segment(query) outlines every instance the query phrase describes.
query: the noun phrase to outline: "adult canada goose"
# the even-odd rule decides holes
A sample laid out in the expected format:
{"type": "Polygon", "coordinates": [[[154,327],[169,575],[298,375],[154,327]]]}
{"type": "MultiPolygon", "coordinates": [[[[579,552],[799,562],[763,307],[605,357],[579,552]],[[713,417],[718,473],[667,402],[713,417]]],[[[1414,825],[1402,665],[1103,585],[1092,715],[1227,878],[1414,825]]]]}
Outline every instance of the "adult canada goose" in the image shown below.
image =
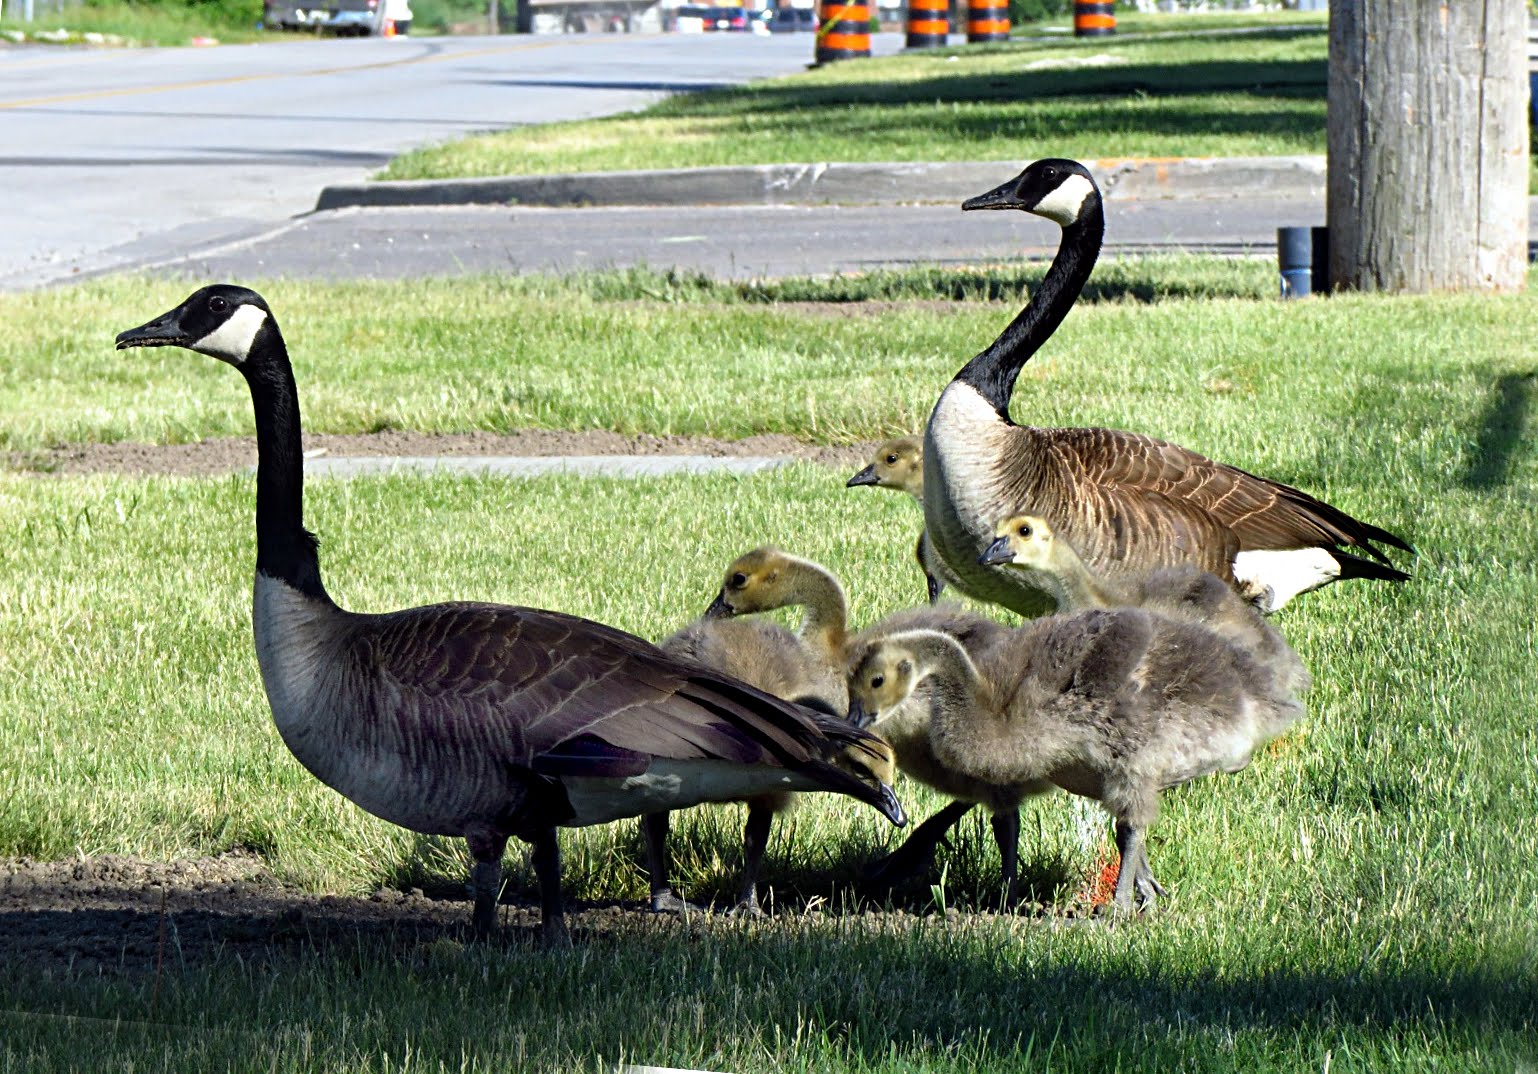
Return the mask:
{"type": "Polygon", "coordinates": [[[995,528],[996,540],[982,553],[982,562],[995,565],[1007,564],[1019,570],[1034,572],[1036,585],[1051,595],[1062,610],[1130,606],[1197,621],[1227,640],[1250,648],[1274,667],[1291,667],[1299,676],[1305,672],[1278,630],[1253,605],[1208,571],[1189,565],[1161,568],[1111,581],[1092,572],[1068,542],[1058,537],[1045,517],[1019,514],[1001,521],[995,528]]]}
{"type": "Polygon", "coordinates": [[[1412,550],[1403,540],[1298,490],[1151,437],[1103,428],[1048,429],[1017,425],[1009,417],[1010,396],[1021,368],[1052,334],[1078,296],[1098,255],[1105,227],[1101,196],[1087,169],[1072,160],[1046,159],[1030,164],[1018,177],[963,204],[963,210],[1020,209],[1051,219],[1062,227],[1062,242],[1049,270],[1031,300],[993,343],[969,361],[944,390],[927,423],[925,446],[925,526],[936,555],[952,570],[962,591],[1030,616],[1050,609],[1051,601],[1027,573],[977,562],[1000,518],[1024,509],[1049,518],[1095,572],[1109,577],[1187,562],[1216,574],[1269,612],[1280,608],[1296,595],[1336,580],[1357,577],[1401,581],[1406,579],[1371,542],[1412,550]]]}
{"type": "MultiPolygon", "coordinates": [[[[874,641],[889,633],[920,629],[938,630],[956,638],[968,652],[981,652],[1010,635],[1010,629],[995,620],[950,603],[896,611],[855,634],[849,629],[846,593],[837,578],[821,565],[765,545],[740,557],[728,567],[721,589],[706,615],[723,617],[767,612],[784,607],[805,608],[801,633],[839,675],[842,689],[850,668],[874,641]]],[[[990,806],[994,834],[1007,863],[1013,861],[1013,851],[1018,841],[1018,814],[1000,800],[980,798],[938,775],[920,743],[910,739],[903,743],[891,740],[897,766],[925,784],[957,799],[919,825],[898,849],[869,865],[864,878],[872,887],[889,887],[926,869],[947,831],[979,801],[990,806]]]]}
{"type": "MultiPolygon", "coordinates": [[[[822,657],[803,640],[779,625],[766,620],[702,617],[664,640],[659,646],[665,653],[718,670],[777,697],[838,717],[847,709],[847,690],[842,675],[832,676],[822,657]]],[[[736,911],[752,914],[760,913],[756,887],[774,816],[788,807],[792,796],[786,791],[747,798],[748,816],[744,831],[744,868],[736,911]]],[[[676,912],[692,908],[672,890],[666,842],[670,823],[668,812],[657,812],[643,818],[653,911],[676,912]]],[[[882,765],[866,749],[853,759],[887,782],[893,774],[889,756],[882,765]]]]}
{"type": "Polygon", "coordinates": [[[886,711],[901,708],[920,683],[927,683],[928,742],[936,760],[950,772],[992,789],[1006,802],[1050,784],[1100,802],[1114,819],[1121,866],[1113,903],[1124,912],[1164,894],[1149,865],[1143,836],[1157,818],[1160,792],[1203,775],[1242,770],[1256,746],[1280,733],[1303,712],[1296,695],[1308,685],[1288,668],[1273,666],[1197,623],[1128,607],[1055,615],[1028,622],[1007,642],[974,659],[948,635],[927,630],[888,635],[871,648],[851,676],[851,720],[890,729],[886,711]]]}
{"type": "Polygon", "coordinates": [[[256,516],[257,546],[253,617],[258,664],[277,729],[294,756],[321,781],[370,813],[416,832],[465,837],[475,864],[473,925],[480,936],[494,928],[503,852],[510,835],[531,842],[542,907],[542,931],[550,939],[565,939],[556,829],[779,789],[833,789],[870,803],[898,823],[902,812],[886,785],[845,772],[834,760],[860,743],[837,721],[802,710],[704,667],[668,656],[646,641],[610,627],[562,613],[486,603],[445,603],[374,615],[344,611],[332,601],[322,584],[315,538],[302,524],[303,469],[298,395],[285,345],[267,302],[248,288],[217,285],[201,288],[175,309],[116,337],[117,348],[179,346],[221,359],[239,369],[251,391],[257,437],[256,516]]]}
{"type": "MultiPolygon", "coordinates": [[[[868,486],[892,489],[908,494],[923,508],[923,438],[918,436],[907,436],[888,440],[879,445],[870,463],[848,479],[846,487],[868,486]]],[[[926,532],[921,530],[913,553],[925,577],[928,596],[931,603],[936,603],[947,585],[954,584],[944,563],[932,548],[926,532]]]]}

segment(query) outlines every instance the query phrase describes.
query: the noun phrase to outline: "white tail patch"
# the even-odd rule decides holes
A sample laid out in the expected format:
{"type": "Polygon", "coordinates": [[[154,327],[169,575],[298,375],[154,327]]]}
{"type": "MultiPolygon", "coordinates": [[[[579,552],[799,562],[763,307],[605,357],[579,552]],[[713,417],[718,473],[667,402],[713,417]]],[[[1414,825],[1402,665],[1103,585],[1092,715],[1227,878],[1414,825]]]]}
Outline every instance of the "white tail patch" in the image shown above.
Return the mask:
{"type": "Polygon", "coordinates": [[[246,304],[238,307],[217,329],[190,345],[190,349],[239,366],[247,359],[255,336],[267,318],[267,313],[258,306],[246,304]]]}
{"type": "Polygon", "coordinates": [[[1076,222],[1086,202],[1095,192],[1095,187],[1089,179],[1076,173],[1070,175],[1053,190],[1043,197],[1029,211],[1037,215],[1045,217],[1065,227],[1076,222]]]}
{"type": "Polygon", "coordinates": [[[1320,587],[1338,578],[1341,570],[1339,563],[1327,548],[1312,547],[1286,550],[1252,550],[1239,552],[1232,563],[1235,578],[1245,590],[1257,594],[1260,610],[1270,613],[1279,609],[1297,595],[1320,587]]]}

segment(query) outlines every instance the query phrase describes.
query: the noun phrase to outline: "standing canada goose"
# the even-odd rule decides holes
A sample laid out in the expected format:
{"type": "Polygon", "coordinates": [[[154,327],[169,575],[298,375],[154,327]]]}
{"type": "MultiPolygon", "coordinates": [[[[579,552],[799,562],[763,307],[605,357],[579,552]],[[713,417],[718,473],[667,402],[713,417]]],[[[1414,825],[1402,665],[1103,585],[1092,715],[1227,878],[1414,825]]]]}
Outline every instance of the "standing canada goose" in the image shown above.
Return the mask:
{"type": "Polygon", "coordinates": [[[1121,865],[1113,903],[1121,911],[1152,903],[1164,891],[1152,875],[1144,835],[1157,818],[1160,792],[1206,774],[1244,769],[1256,747],[1280,733],[1303,713],[1297,696],[1309,683],[1286,667],[1272,667],[1245,648],[1230,643],[1198,623],[1131,608],[1054,615],[1027,623],[1008,641],[975,660],[955,640],[939,632],[918,631],[889,635],[871,648],[851,677],[851,720],[886,727],[885,711],[900,708],[919,683],[927,683],[928,740],[936,761],[952,773],[992,789],[1005,800],[1041,790],[1045,782],[1099,802],[1114,819],[1121,865]]]}
{"type": "MultiPolygon", "coordinates": [[[[782,699],[838,717],[848,708],[843,676],[831,677],[827,665],[808,643],[777,624],[762,619],[729,619],[706,615],[665,639],[659,646],[664,652],[714,669],[782,699]]],[[[747,797],[748,816],[744,831],[744,867],[736,911],[756,915],[761,913],[756,887],[774,816],[788,808],[792,797],[787,791],[747,797]]],[[[653,912],[678,912],[693,908],[672,891],[666,842],[670,823],[668,812],[657,812],[643,817],[653,912]]],[[[866,749],[854,759],[886,782],[893,774],[889,756],[880,765],[866,749]]]]}
{"type": "Polygon", "coordinates": [[[1277,629],[1254,606],[1211,573],[1189,565],[1169,567],[1109,580],[1092,572],[1069,543],[1058,537],[1045,517],[1018,514],[1000,521],[995,528],[996,539],[980,557],[983,564],[1009,565],[1018,570],[1033,572],[1035,583],[1055,599],[1060,609],[1072,611],[1090,608],[1139,607],[1165,615],[1197,621],[1230,642],[1250,648],[1272,667],[1289,669],[1297,677],[1306,673],[1277,629]]]}
{"type": "Polygon", "coordinates": [[[285,344],[267,302],[248,288],[219,284],[199,289],[177,308],[116,337],[117,348],[179,346],[221,359],[239,369],[251,391],[257,437],[256,516],[257,546],[253,617],[258,664],[277,729],[296,759],[327,785],[376,816],[416,832],[465,837],[474,861],[474,929],[482,937],[493,930],[504,848],[510,835],[532,843],[546,938],[565,940],[556,831],[676,807],[780,789],[832,789],[868,802],[898,823],[902,811],[886,785],[845,772],[834,760],[862,742],[836,721],[802,710],[706,668],[668,656],[646,641],[607,626],[561,613],[486,603],[444,603],[382,614],[351,613],[334,604],[322,584],[315,537],[302,525],[303,470],[298,395],[285,344]]]}
{"type": "MultiPolygon", "coordinates": [[[[908,494],[922,507],[924,502],[923,487],[923,438],[918,436],[907,436],[888,440],[879,445],[870,463],[847,480],[846,487],[868,486],[892,489],[908,494]]],[[[929,603],[936,603],[947,585],[954,584],[944,563],[933,549],[926,532],[921,530],[913,553],[925,577],[929,603]]]]}
{"type": "Polygon", "coordinates": [[[1105,577],[1188,562],[1211,572],[1269,612],[1280,608],[1296,595],[1343,578],[1406,579],[1371,542],[1412,551],[1403,540],[1298,490],[1151,437],[1103,428],[1048,429],[1017,425],[1009,418],[1010,397],[1019,371],[1062,321],[1090,274],[1103,240],[1104,218],[1100,193],[1086,168],[1071,160],[1047,159],[1030,164],[1018,177],[963,204],[963,210],[1020,209],[1051,219],[1062,227],[1062,242],[1049,270],[1031,300],[994,343],[969,361],[944,390],[930,416],[925,438],[925,522],[932,548],[953,572],[962,591],[1032,617],[1050,609],[1051,602],[1029,573],[978,563],[998,518],[1023,510],[1048,517],[1091,567],[1105,577]]]}
{"type": "MultiPolygon", "coordinates": [[[[740,557],[728,567],[723,584],[706,615],[724,617],[751,614],[798,606],[805,609],[801,633],[839,675],[842,694],[849,670],[874,641],[890,633],[921,629],[937,630],[956,638],[967,652],[980,653],[1011,634],[1010,629],[995,620],[952,604],[899,610],[855,634],[849,630],[846,593],[837,578],[821,565],[765,545],[740,557]]],[[[980,797],[939,775],[921,743],[910,738],[902,742],[890,739],[897,766],[927,785],[957,799],[920,824],[898,849],[866,867],[865,881],[873,887],[890,887],[927,869],[946,833],[979,801],[989,806],[994,834],[1006,863],[1012,863],[1018,839],[1018,813],[1001,799],[980,797]]],[[[1012,886],[1011,872],[1007,867],[1005,879],[1012,886]]]]}

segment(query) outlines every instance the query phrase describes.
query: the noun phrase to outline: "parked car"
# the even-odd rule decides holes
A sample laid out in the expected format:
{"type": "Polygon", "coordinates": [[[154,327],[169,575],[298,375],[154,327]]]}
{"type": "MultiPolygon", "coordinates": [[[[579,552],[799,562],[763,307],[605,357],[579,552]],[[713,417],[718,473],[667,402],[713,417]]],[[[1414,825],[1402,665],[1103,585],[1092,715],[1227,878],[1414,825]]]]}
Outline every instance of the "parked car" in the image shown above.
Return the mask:
{"type": "Polygon", "coordinates": [[[817,28],[815,12],[812,8],[781,7],[773,9],[769,27],[770,32],[777,33],[806,31],[815,32],[817,28]]]}
{"type": "Polygon", "coordinates": [[[385,0],[264,0],[263,23],[266,27],[295,30],[331,31],[339,34],[380,35],[384,33],[386,14],[385,0]]]}
{"type": "Polygon", "coordinates": [[[743,7],[719,7],[704,5],[683,5],[677,9],[675,28],[682,32],[750,31],[748,12],[743,7]]]}

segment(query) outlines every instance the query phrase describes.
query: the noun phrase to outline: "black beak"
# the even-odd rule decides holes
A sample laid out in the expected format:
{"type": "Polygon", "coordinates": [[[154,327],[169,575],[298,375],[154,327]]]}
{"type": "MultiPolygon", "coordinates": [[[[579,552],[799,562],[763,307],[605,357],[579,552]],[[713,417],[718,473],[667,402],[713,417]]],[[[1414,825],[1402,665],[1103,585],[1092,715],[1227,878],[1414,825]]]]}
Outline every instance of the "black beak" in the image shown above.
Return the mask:
{"type": "Polygon", "coordinates": [[[116,350],[140,347],[167,346],[184,346],[192,341],[189,336],[179,325],[181,309],[178,307],[141,326],[119,333],[115,340],[116,350]]]}
{"type": "Polygon", "coordinates": [[[961,206],[964,211],[987,209],[1024,209],[1028,207],[1019,199],[1016,192],[1021,177],[1017,177],[985,193],[966,200],[961,206]]]}
{"type": "Polygon", "coordinates": [[[867,466],[848,479],[845,487],[872,486],[878,484],[878,479],[875,473],[875,466],[872,464],[867,466]]]}
{"type": "Polygon", "coordinates": [[[865,729],[875,722],[876,713],[868,711],[862,702],[857,699],[851,699],[846,719],[858,729],[865,729]]]}
{"type": "Polygon", "coordinates": [[[726,602],[724,588],[717,595],[704,613],[704,617],[708,619],[720,619],[733,617],[737,612],[726,602]]]}
{"type": "Polygon", "coordinates": [[[979,565],[998,565],[1010,563],[1014,558],[1014,553],[1007,537],[1000,537],[990,544],[978,558],[979,565]]]}
{"type": "Polygon", "coordinates": [[[901,827],[906,824],[906,814],[892,789],[884,784],[879,785],[880,802],[875,803],[877,809],[895,826],[901,827]]]}

